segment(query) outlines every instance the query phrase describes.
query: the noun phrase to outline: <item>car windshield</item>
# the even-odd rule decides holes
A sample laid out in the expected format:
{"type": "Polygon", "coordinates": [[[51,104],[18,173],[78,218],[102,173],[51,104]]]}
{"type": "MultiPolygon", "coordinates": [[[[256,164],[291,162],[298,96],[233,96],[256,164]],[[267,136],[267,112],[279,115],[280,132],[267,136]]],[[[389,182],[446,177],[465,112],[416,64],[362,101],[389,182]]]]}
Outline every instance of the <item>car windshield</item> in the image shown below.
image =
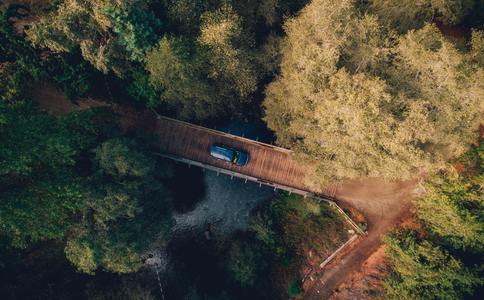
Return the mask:
{"type": "Polygon", "coordinates": [[[235,151],[225,146],[217,145],[213,145],[211,149],[211,155],[219,159],[220,159],[231,162],[237,162],[238,158],[237,151],[235,151]]]}

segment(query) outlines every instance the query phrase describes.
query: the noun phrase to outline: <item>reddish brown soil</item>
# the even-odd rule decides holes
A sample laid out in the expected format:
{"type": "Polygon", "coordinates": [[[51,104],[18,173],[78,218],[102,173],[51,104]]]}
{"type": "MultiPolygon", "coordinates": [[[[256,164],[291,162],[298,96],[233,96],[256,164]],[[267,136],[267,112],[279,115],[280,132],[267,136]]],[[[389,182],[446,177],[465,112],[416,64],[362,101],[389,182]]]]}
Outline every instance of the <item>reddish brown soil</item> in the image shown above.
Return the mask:
{"type": "Polygon", "coordinates": [[[412,200],[417,193],[418,180],[413,180],[401,182],[388,182],[378,179],[363,179],[344,182],[336,193],[336,196],[342,206],[346,205],[354,207],[363,213],[367,219],[368,223],[368,235],[356,242],[337,259],[323,270],[322,274],[306,292],[305,299],[329,299],[339,285],[349,279],[352,273],[361,271],[362,266],[369,257],[382,246],[381,237],[393,228],[411,215],[412,205],[412,200]]]}
{"type": "MultiPolygon", "coordinates": [[[[385,258],[386,245],[382,245],[367,258],[359,269],[350,273],[341,284],[337,287],[329,298],[331,300],[354,299],[383,299],[383,293],[382,289],[383,281],[386,277],[390,268],[385,258]]],[[[396,229],[397,230],[403,228],[416,230],[418,232],[423,236],[425,234],[421,224],[417,223],[416,220],[415,215],[409,212],[403,214],[403,219],[401,219],[396,229]]]]}
{"type": "Polygon", "coordinates": [[[387,274],[387,270],[388,268],[385,261],[385,246],[382,245],[363,263],[360,270],[352,272],[342,284],[340,285],[329,299],[333,300],[352,299],[372,299],[380,293],[382,281],[387,274]]]}
{"type": "Polygon", "coordinates": [[[46,111],[55,115],[61,115],[66,114],[73,111],[81,110],[89,108],[105,106],[109,106],[109,104],[98,100],[88,99],[84,99],[76,103],[69,101],[61,92],[50,85],[45,83],[38,83],[32,88],[31,92],[31,96],[39,106],[40,109],[46,111]]]}

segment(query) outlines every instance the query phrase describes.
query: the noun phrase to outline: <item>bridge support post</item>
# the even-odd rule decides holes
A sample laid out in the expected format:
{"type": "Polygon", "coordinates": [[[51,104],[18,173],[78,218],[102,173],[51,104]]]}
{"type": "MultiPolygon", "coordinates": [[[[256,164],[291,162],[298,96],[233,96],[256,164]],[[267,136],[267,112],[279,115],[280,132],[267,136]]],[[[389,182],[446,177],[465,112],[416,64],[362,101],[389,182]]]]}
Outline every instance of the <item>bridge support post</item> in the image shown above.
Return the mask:
{"type": "Polygon", "coordinates": [[[259,188],[261,188],[262,184],[263,183],[259,183],[259,188]]]}
{"type": "Polygon", "coordinates": [[[220,172],[218,170],[217,172],[217,176],[219,176],[220,172]]]}
{"type": "Polygon", "coordinates": [[[246,177],[245,179],[245,183],[247,183],[248,179],[246,177]]]}
{"type": "Polygon", "coordinates": [[[274,187],[274,191],[277,191],[277,187],[274,187]]]}
{"type": "Polygon", "coordinates": [[[232,173],[231,178],[232,181],[234,176],[234,175],[232,173]]]}

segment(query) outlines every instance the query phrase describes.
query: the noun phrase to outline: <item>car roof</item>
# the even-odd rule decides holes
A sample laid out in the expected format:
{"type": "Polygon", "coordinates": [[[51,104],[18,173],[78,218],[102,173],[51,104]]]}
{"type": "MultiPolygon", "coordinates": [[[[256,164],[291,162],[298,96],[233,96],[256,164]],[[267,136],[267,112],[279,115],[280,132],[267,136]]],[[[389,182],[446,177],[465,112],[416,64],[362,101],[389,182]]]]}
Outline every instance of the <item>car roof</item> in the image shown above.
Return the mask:
{"type": "Polygon", "coordinates": [[[234,154],[235,151],[225,146],[219,144],[215,144],[211,146],[210,154],[215,157],[217,158],[226,160],[231,161],[235,153],[234,154]]]}

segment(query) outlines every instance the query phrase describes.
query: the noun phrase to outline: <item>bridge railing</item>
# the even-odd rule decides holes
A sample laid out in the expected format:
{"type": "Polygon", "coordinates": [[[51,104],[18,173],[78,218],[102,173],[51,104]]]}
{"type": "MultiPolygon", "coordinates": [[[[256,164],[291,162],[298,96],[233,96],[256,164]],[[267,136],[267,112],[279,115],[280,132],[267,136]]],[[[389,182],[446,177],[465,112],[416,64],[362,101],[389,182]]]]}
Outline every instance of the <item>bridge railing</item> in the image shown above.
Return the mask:
{"type": "Polygon", "coordinates": [[[187,122],[159,115],[157,115],[157,120],[166,120],[172,122],[183,124],[184,126],[194,128],[205,131],[210,132],[217,135],[227,137],[231,139],[238,140],[247,143],[255,144],[287,153],[292,153],[292,151],[288,149],[274,145],[265,143],[255,140],[228,133],[221,131],[201,126],[197,125],[187,122]]]}

